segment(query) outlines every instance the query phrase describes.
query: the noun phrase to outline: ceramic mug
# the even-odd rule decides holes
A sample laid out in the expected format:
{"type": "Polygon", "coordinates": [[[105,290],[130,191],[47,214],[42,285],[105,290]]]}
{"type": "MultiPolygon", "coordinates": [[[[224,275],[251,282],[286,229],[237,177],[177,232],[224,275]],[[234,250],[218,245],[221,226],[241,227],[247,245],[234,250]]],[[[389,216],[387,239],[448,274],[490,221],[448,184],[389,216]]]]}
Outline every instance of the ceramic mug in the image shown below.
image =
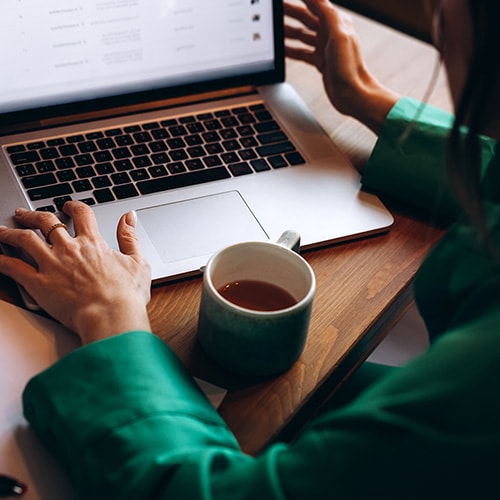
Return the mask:
{"type": "Polygon", "coordinates": [[[215,362],[227,369],[240,374],[252,376],[267,376],[276,375],[290,368],[303,351],[306,342],[316,285],[314,273],[307,261],[298,254],[300,236],[296,232],[286,231],[277,242],[245,242],[232,245],[221,250],[211,257],[203,271],[203,286],[199,313],[198,336],[202,348],[215,362]]]}

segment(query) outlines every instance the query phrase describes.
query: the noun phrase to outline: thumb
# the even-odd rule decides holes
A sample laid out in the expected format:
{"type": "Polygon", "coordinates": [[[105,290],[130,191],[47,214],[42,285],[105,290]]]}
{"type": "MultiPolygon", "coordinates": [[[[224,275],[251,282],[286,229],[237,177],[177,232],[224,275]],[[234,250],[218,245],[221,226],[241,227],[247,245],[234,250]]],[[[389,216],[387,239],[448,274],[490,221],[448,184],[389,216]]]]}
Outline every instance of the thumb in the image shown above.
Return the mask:
{"type": "Polygon", "coordinates": [[[120,251],[126,255],[131,255],[140,254],[140,250],[139,241],[136,232],[136,228],[137,216],[135,211],[129,211],[120,218],[117,228],[117,238],[120,251]]]}

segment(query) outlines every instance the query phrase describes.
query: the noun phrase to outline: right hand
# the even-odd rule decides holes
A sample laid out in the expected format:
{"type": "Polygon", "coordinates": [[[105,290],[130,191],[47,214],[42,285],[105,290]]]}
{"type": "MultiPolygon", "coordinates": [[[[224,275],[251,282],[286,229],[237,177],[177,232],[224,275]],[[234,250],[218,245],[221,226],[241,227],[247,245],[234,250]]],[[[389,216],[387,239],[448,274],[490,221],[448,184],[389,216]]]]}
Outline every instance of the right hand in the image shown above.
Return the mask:
{"type": "Polygon", "coordinates": [[[289,42],[286,46],[286,55],[291,58],[305,62],[317,68],[323,76],[324,87],[331,102],[338,111],[355,118],[374,131],[378,132],[388,113],[400,96],[382,85],[367,68],[364,62],[359,41],[350,16],[336,8],[327,0],[305,0],[301,2],[294,0],[285,0],[285,15],[296,22],[285,24],[285,35],[289,42]]]}

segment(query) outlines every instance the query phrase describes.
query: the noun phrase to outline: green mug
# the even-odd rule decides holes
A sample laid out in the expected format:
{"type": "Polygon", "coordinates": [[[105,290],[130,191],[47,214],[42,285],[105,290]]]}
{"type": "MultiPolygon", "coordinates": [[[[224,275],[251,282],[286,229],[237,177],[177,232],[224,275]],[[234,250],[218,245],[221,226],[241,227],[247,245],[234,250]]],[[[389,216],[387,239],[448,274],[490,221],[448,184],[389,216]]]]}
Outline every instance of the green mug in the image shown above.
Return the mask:
{"type": "Polygon", "coordinates": [[[314,273],[307,261],[298,254],[300,236],[295,231],[286,231],[277,242],[243,242],[224,248],[211,257],[203,271],[203,285],[199,312],[198,335],[201,346],[210,358],[226,369],[246,376],[273,376],[288,370],[300,356],[306,343],[316,285],[314,273]]]}

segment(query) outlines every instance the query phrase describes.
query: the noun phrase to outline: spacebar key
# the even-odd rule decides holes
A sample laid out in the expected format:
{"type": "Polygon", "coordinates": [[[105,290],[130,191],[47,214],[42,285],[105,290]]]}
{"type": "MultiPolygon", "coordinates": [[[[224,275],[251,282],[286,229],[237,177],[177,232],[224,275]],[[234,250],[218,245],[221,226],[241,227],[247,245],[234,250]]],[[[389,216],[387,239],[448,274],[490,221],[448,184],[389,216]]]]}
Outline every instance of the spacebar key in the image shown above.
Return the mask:
{"type": "Polygon", "coordinates": [[[225,167],[218,167],[209,169],[191,172],[189,173],[157,178],[151,180],[141,181],[136,184],[137,187],[142,194],[149,194],[194,185],[200,184],[212,181],[225,179],[231,177],[231,176],[225,167]]]}

